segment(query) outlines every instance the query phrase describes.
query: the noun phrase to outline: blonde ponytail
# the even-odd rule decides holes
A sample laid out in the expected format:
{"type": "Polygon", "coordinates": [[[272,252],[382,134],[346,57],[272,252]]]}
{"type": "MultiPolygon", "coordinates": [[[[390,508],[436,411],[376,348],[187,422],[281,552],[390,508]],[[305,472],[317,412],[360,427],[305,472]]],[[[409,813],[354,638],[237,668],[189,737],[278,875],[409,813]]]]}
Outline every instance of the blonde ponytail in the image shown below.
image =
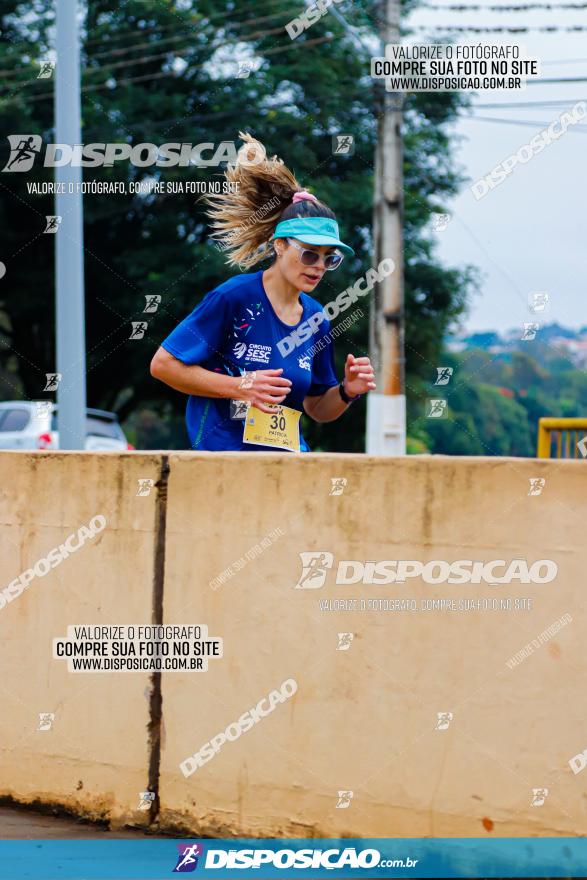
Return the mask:
{"type": "Polygon", "coordinates": [[[211,236],[226,253],[229,264],[250,268],[264,258],[270,247],[269,242],[284,210],[290,205],[294,194],[302,189],[295,177],[278,157],[267,158],[264,146],[249,134],[239,132],[239,137],[245,142],[238,153],[236,165],[227,167],[224,176],[233,191],[205,196],[203,200],[210,206],[207,212],[214,230],[211,236]]]}

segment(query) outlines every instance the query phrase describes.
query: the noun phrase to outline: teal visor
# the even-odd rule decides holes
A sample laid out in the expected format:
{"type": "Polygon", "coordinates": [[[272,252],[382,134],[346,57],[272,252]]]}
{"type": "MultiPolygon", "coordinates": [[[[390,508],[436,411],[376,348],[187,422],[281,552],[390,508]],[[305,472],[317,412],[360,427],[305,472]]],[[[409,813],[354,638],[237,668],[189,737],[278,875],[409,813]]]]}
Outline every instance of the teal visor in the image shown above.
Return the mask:
{"type": "Polygon", "coordinates": [[[274,232],[273,239],[290,237],[310,245],[336,247],[346,255],[354,256],[354,249],[340,241],[338,223],[333,219],[322,217],[299,217],[280,222],[274,232]]]}

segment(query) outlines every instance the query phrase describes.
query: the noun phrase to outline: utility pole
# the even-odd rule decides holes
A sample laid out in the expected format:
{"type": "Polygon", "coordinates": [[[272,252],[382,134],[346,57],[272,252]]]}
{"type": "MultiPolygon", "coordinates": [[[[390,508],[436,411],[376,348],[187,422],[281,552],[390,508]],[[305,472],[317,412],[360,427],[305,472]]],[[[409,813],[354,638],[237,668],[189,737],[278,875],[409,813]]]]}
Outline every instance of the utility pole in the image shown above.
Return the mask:
{"type": "MultiPolygon", "coordinates": [[[[378,392],[367,395],[367,417],[366,450],[368,454],[387,455],[404,455],[406,442],[406,410],[404,386],[404,302],[403,279],[403,198],[401,120],[401,95],[388,91],[383,80],[375,80],[375,94],[377,99],[378,127],[375,160],[375,184],[373,217],[374,263],[375,268],[385,259],[391,258],[395,265],[395,270],[376,285],[370,315],[370,356],[374,366],[378,392]]],[[[381,56],[385,57],[385,46],[390,43],[400,44],[400,0],[381,0],[379,17],[382,46],[381,56]]]]}
{"type": "MultiPolygon", "coordinates": [[[[81,191],[81,167],[65,165],[54,168],[57,187],[55,211],[62,219],[55,237],[56,257],[56,371],[61,375],[57,388],[59,448],[72,450],[85,448],[86,424],[86,375],[83,242],[83,201],[81,191]]],[[[80,41],[77,0],[57,0],[55,92],[55,139],[58,144],[81,145],[80,79],[80,41]]]]}

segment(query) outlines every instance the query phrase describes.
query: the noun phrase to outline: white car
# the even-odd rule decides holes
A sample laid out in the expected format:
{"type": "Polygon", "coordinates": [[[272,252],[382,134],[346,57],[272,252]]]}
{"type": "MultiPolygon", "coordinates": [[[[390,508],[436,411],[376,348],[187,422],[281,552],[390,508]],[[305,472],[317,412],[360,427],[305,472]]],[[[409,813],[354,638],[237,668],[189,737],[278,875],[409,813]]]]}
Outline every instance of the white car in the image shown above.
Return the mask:
{"type": "MultiPolygon", "coordinates": [[[[57,429],[57,405],[50,401],[17,401],[0,402],[0,449],[43,449],[52,450],[59,449],[59,437],[57,429]]],[[[84,449],[94,451],[121,451],[135,448],[127,441],[116,414],[98,409],[86,408],[86,435],[84,449]]]]}

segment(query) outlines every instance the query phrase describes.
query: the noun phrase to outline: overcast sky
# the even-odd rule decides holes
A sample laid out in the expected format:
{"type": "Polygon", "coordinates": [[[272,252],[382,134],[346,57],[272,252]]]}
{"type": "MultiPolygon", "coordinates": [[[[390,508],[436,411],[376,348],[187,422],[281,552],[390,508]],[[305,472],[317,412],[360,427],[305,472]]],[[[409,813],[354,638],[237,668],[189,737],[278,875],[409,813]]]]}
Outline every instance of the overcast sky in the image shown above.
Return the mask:
{"type": "MultiPolygon", "coordinates": [[[[517,165],[507,179],[477,202],[468,187],[516,151],[565,110],[570,110],[577,101],[587,100],[587,83],[529,84],[524,91],[479,92],[474,99],[476,107],[473,115],[538,123],[533,127],[464,118],[453,130],[463,139],[454,154],[471,180],[449,207],[452,219],[445,231],[436,233],[441,259],[447,265],[473,264],[483,272],[482,292],[473,299],[465,325],[468,330],[509,329],[528,321],[557,322],[575,329],[587,325],[587,308],[585,304],[587,237],[585,186],[587,171],[587,119],[524,164],[517,165]],[[539,318],[528,311],[527,298],[530,292],[549,292],[551,302],[548,314],[539,318]],[[482,104],[531,102],[562,101],[562,105],[481,109],[482,104]]],[[[541,59],[543,78],[587,76],[587,31],[576,33],[473,34],[458,37],[460,42],[523,43],[529,55],[541,59]]],[[[557,9],[541,11],[452,11],[422,9],[411,16],[408,25],[539,26],[587,26],[587,9],[557,9]]],[[[513,5],[526,0],[506,0],[513,5]]]]}

